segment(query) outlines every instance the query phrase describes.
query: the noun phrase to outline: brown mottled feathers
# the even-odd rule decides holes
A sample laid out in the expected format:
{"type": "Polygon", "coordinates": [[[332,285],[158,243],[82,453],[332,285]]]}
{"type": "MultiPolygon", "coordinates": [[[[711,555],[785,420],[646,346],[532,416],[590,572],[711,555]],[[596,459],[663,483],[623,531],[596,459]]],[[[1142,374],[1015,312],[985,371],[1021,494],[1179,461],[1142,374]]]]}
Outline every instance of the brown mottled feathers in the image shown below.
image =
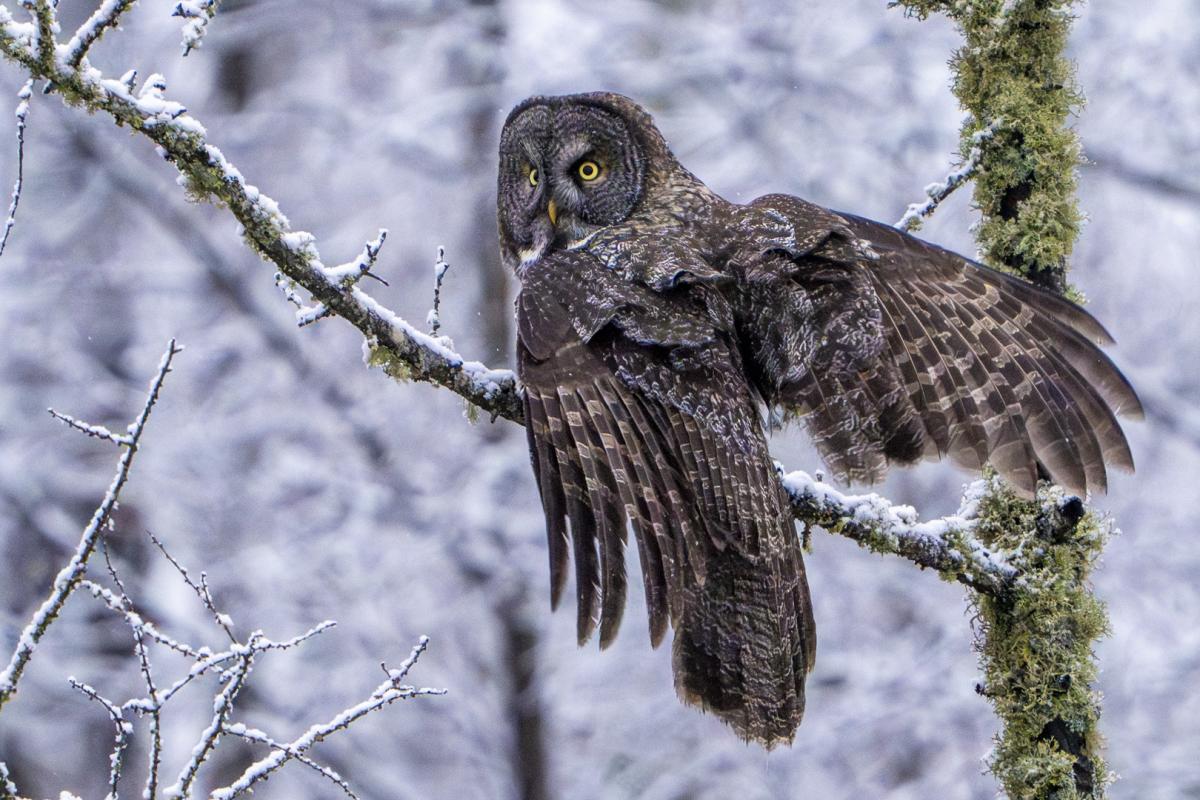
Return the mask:
{"type": "Polygon", "coordinates": [[[804,709],[804,678],[814,659],[815,633],[799,545],[785,495],[778,482],[731,331],[725,300],[701,285],[665,294],[628,282],[587,254],[565,252],[548,255],[522,275],[523,288],[518,302],[519,364],[525,391],[529,444],[549,529],[552,600],[556,605],[565,582],[568,542],[575,554],[579,640],[586,641],[598,623],[601,647],[611,643],[621,619],[625,590],[624,551],[627,524],[633,533],[642,567],[652,643],[658,645],[670,623],[676,628],[673,655],[679,695],[721,716],[743,735],[771,745],[791,740],[804,709]]]}
{"type": "Polygon", "coordinates": [[[784,195],[769,195],[744,206],[723,200],[677,162],[646,110],[616,94],[530,98],[512,111],[501,133],[498,203],[501,257],[520,279],[517,350],[531,458],[547,522],[552,602],[560,600],[573,559],[580,643],[598,631],[601,647],[616,637],[626,596],[625,550],[631,532],[641,564],[651,640],[656,646],[672,626],[674,679],[680,697],[720,716],[743,738],[770,746],[791,740],[805,710],[804,680],[814,661],[815,635],[805,571],[790,509],[771,462],[759,414],[763,404],[802,419],[832,473],[844,481],[877,482],[891,465],[944,456],[973,471],[990,464],[1025,495],[1045,476],[1079,494],[1106,489],[1110,468],[1133,469],[1133,458],[1116,416],[1142,414],[1137,395],[1099,346],[1113,341],[1096,319],[1068,301],[894,229],[784,195]]]}
{"type": "Polygon", "coordinates": [[[766,213],[775,224],[793,225],[798,246],[780,238],[779,246],[761,247],[746,256],[742,272],[747,288],[739,300],[738,316],[757,386],[767,401],[801,416],[831,470],[841,479],[872,482],[881,478],[889,462],[908,463],[923,457],[948,457],[975,471],[990,463],[1024,494],[1032,494],[1041,468],[1051,479],[1076,493],[1106,490],[1108,468],[1133,469],[1133,459],[1115,414],[1139,417],[1143,409],[1127,380],[1096,345],[1112,338],[1087,312],[1061,298],[884,225],[849,215],[838,215],[788,196],[771,195],[753,202],[747,211],[766,213]]]}

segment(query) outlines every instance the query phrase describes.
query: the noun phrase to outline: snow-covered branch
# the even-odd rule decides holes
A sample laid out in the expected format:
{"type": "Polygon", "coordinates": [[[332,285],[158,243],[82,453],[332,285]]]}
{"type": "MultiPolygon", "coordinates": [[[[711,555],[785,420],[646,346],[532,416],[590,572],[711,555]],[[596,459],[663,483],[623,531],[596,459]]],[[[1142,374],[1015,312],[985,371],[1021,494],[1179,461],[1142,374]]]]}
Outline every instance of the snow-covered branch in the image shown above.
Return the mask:
{"type": "Polygon", "coordinates": [[[125,708],[116,705],[98,693],[94,688],[71,677],[67,679],[69,684],[90,699],[100,704],[107,712],[114,725],[114,738],[113,749],[110,756],[110,767],[108,783],[109,791],[107,798],[117,799],[117,789],[124,765],[124,755],[133,731],[133,725],[125,718],[125,708]]]}
{"type": "Polygon", "coordinates": [[[975,481],[966,487],[958,513],[947,517],[921,522],[912,506],[894,504],[877,494],[848,495],[802,471],[784,473],[780,470],[783,484],[790,497],[797,516],[807,525],[816,525],[854,540],[861,546],[875,552],[896,554],[985,593],[1001,593],[1017,573],[1000,554],[990,551],[974,535],[979,500],[987,489],[986,480],[975,481]]]}
{"type": "Polygon", "coordinates": [[[163,383],[174,357],[180,350],[172,338],[150,385],[147,397],[141,411],[129,428],[129,437],[121,454],[115,474],[102,501],[84,530],[70,562],[57,574],[48,597],[35,612],[19,637],[18,643],[5,668],[0,674],[0,710],[15,693],[21,677],[39,642],[62,609],[66,601],[83,579],[89,561],[119,501],[120,493],[125,485],[147,421],[156,403],[163,383]]]}
{"type": "MultiPolygon", "coordinates": [[[[313,760],[307,752],[315,743],[346,728],[365,715],[403,698],[445,694],[445,689],[417,688],[403,682],[430,640],[422,635],[408,657],[394,670],[383,669],[388,677],[367,699],[341,711],[325,723],[315,724],[293,742],[283,743],[260,730],[232,720],[257,658],[265,653],[294,649],[336,625],[329,619],[292,638],[276,641],[256,629],[243,641],[234,636],[232,619],[218,610],[203,571],[198,582],[157,537],[150,535],[153,543],[191,589],[230,642],[221,652],[181,641],[161,631],[136,610],[110,554],[103,534],[109,527],[109,513],[98,511],[85,533],[89,555],[100,547],[113,589],[82,577],[88,560],[77,555],[55,582],[54,605],[43,604],[26,630],[4,680],[11,696],[34,647],[50,626],[72,588],[82,587],[123,619],[131,633],[146,694],[117,704],[87,682],[70,677],[68,684],[104,709],[115,728],[109,761],[108,800],[116,800],[134,730],[133,717],[148,719],[149,748],[146,783],[141,796],[153,800],[159,797],[163,756],[162,714],[167,703],[198,678],[214,671],[219,675],[219,688],[211,701],[212,716],[198,736],[174,783],[161,791],[162,798],[193,798],[198,776],[226,735],[269,746],[272,753],[255,764],[232,784],[210,796],[232,797],[247,791],[290,761],[297,761],[335,784],[350,797],[357,797],[346,780],[334,770],[313,760]],[[170,683],[160,684],[154,677],[149,646],[152,642],[193,661],[186,673],[170,683]]],[[[177,349],[173,341],[162,361],[141,416],[130,426],[118,476],[127,474],[129,459],[136,452],[146,420],[177,349]]],[[[19,796],[4,763],[0,761],[0,798],[7,800],[19,796]]],[[[114,485],[106,496],[108,512],[114,508],[121,486],[114,485]]],[[[80,423],[71,426],[91,435],[97,426],[80,423]]]]}
{"type": "MultiPolygon", "coordinates": [[[[69,103],[108,114],[117,124],[127,126],[156,143],[159,153],[179,170],[181,182],[193,197],[212,200],[226,206],[242,226],[247,243],[277,268],[276,279],[288,298],[313,317],[341,316],[364,335],[364,361],[398,379],[427,381],[450,389],[473,405],[497,417],[523,423],[521,391],[515,376],[510,370],[493,369],[457,354],[447,338],[426,334],[382,305],[356,283],[372,266],[383,237],[368,245],[363,255],[343,266],[328,268],[322,263],[314,237],[309,232],[294,230],[275,202],[246,179],[209,140],[206,129],[181,104],[164,98],[162,77],[154,75],[136,96],[131,72],[121,80],[107,79],[84,59],[76,69],[61,58],[48,64],[38,58],[33,25],[13,21],[5,6],[0,5],[0,53],[24,67],[33,78],[49,80],[69,103]],[[298,294],[301,289],[312,297],[306,304],[298,294]]],[[[914,539],[877,536],[880,523],[855,519],[860,507],[844,502],[830,490],[818,503],[805,493],[792,493],[794,514],[800,521],[846,535],[873,549],[897,554],[974,586],[998,590],[1008,575],[1003,565],[980,553],[962,553],[952,537],[961,529],[949,524],[943,530],[951,538],[938,542],[935,523],[927,523],[918,547],[914,539]]],[[[967,179],[975,168],[970,159],[946,181],[956,186],[967,179]]]]}
{"type": "Polygon", "coordinates": [[[207,139],[205,128],[179,103],[164,98],[162,77],[154,75],[140,93],[134,94],[131,81],[108,79],[84,58],[76,69],[67,64],[65,46],[52,47],[54,58],[40,59],[38,27],[14,21],[6,6],[0,3],[0,50],[6,58],[23,66],[32,78],[49,81],[70,104],[110,115],[114,121],[146,136],[158,146],[160,154],[176,166],[188,191],[195,197],[214,200],[226,205],[244,229],[246,239],[259,254],[274,263],[283,277],[310,293],[312,300],[352,323],[366,336],[374,364],[385,367],[390,374],[441,384],[494,415],[520,421],[521,407],[515,376],[509,370],[496,370],[463,358],[440,339],[427,335],[376,302],[358,286],[346,284],[337,268],[325,268],[311,234],[293,229],[274,201],[245,179],[207,139]]]}
{"type": "Polygon", "coordinates": [[[291,760],[300,758],[317,742],[345,728],[370,713],[399,700],[421,696],[446,694],[444,689],[420,688],[404,684],[403,680],[428,645],[428,636],[422,636],[399,668],[392,670],[384,669],[387,677],[366,700],[340,712],[323,724],[314,725],[293,741],[284,745],[272,744],[274,749],[272,753],[248,767],[237,780],[225,787],[215,790],[210,796],[211,800],[229,800],[247,791],[291,760]]]}
{"type": "Polygon", "coordinates": [[[218,0],[181,0],[176,5],[172,15],[184,18],[182,46],[182,55],[186,57],[194,49],[200,46],[202,40],[207,30],[207,25],[215,15],[217,10],[218,0]]]}
{"type": "Polygon", "coordinates": [[[444,278],[450,267],[449,263],[445,261],[445,248],[439,245],[434,266],[434,281],[433,304],[427,316],[426,322],[430,330],[430,334],[436,336],[441,326],[440,309],[441,291],[444,278]]]}
{"type": "Polygon", "coordinates": [[[3,255],[10,234],[15,222],[15,218],[23,187],[24,145],[24,136],[29,110],[29,103],[32,93],[33,79],[29,79],[22,86],[18,93],[18,104],[15,110],[17,146],[17,172],[11,196],[8,212],[0,238],[0,255],[3,255]]]}
{"type": "Polygon", "coordinates": [[[985,144],[994,137],[1001,124],[1001,120],[995,120],[971,136],[972,147],[962,164],[939,181],[927,185],[924,190],[926,196],[924,200],[909,205],[901,218],[895,223],[894,227],[910,232],[919,229],[922,220],[932,215],[939,205],[959,187],[970,179],[980,167],[985,144]]]}
{"type": "Polygon", "coordinates": [[[66,45],[66,64],[71,67],[78,67],[92,45],[109,29],[117,26],[122,16],[137,0],[104,0],[85,22],[80,25],[66,45]]]}

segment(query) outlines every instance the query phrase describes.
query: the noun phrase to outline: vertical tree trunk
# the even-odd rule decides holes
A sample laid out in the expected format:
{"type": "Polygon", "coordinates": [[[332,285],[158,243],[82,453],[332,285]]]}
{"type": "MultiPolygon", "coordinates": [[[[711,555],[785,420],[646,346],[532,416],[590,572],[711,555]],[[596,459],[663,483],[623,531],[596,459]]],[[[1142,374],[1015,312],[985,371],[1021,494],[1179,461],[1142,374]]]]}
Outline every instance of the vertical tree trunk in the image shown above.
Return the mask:
{"type": "MultiPolygon", "coordinates": [[[[1091,647],[1108,630],[1104,606],[1092,595],[1087,578],[1107,539],[1108,526],[1056,487],[1043,486],[1035,502],[1021,500],[993,477],[991,491],[982,506],[980,536],[987,545],[1011,553],[1023,577],[1006,597],[974,596],[978,613],[977,644],[986,681],[978,690],[992,702],[1002,725],[989,766],[1012,800],[1102,798],[1108,778],[1100,753],[1099,700],[1092,687],[1097,673],[1091,647]]],[[[898,4],[920,17],[943,11],[958,24],[966,43],[953,57],[954,92],[970,116],[962,131],[963,157],[971,149],[975,132],[995,123],[998,131],[984,147],[973,198],[983,217],[976,232],[982,256],[992,266],[1014,273],[1048,289],[1073,296],[1065,274],[1081,219],[1075,194],[1080,148],[1076,134],[1067,125],[1068,115],[1082,103],[1065,50],[1072,19],[1072,0],[899,0],[898,4]]]]}

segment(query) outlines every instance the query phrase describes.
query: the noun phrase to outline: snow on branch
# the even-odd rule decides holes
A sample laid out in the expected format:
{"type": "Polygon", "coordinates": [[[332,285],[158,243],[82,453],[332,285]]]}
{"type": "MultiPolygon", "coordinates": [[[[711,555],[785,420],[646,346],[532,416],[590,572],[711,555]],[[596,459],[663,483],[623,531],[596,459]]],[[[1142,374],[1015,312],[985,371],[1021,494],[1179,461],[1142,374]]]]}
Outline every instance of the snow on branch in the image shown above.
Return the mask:
{"type": "Polygon", "coordinates": [[[125,708],[118,706],[102,696],[90,685],[78,681],[73,677],[68,677],[68,683],[87,697],[101,705],[108,713],[114,725],[114,743],[110,758],[110,769],[108,782],[109,790],[107,797],[116,800],[118,785],[124,764],[124,755],[133,731],[133,725],[125,718],[125,708]]]}
{"type": "MultiPolygon", "coordinates": [[[[117,125],[127,126],[156,143],[160,154],[177,168],[181,182],[193,198],[210,200],[227,207],[241,225],[248,245],[276,267],[276,281],[289,301],[313,314],[341,316],[364,335],[364,361],[397,379],[425,381],[448,388],[485,412],[523,424],[522,393],[515,375],[509,370],[493,369],[457,354],[448,339],[424,333],[376,301],[357,282],[370,271],[383,237],[372,242],[354,262],[330,269],[322,263],[313,235],[293,229],[275,202],[247,180],[208,139],[207,131],[181,104],[165,99],[162,77],[154,76],[140,94],[135,95],[133,72],[118,80],[107,79],[84,59],[77,68],[61,60],[38,58],[38,38],[31,24],[14,22],[6,7],[0,3],[0,54],[25,68],[30,77],[51,81],[69,103],[109,115],[117,125]],[[299,295],[300,289],[312,296],[306,305],[299,295]]],[[[966,530],[961,523],[925,523],[918,538],[876,535],[890,529],[881,521],[856,518],[862,506],[826,487],[816,494],[816,485],[791,493],[794,513],[800,521],[846,535],[875,550],[893,553],[977,587],[999,592],[1009,575],[1002,562],[961,547],[955,537],[966,530]],[[938,530],[946,535],[938,542],[938,530]]],[[[979,161],[973,156],[944,182],[945,189],[930,193],[929,200],[897,225],[911,225],[969,177],[979,161]]],[[[977,149],[988,137],[980,136],[977,149]]]]}
{"type": "MultiPolygon", "coordinates": [[[[336,625],[329,619],[292,638],[274,641],[256,629],[243,640],[235,634],[233,619],[218,609],[204,571],[197,581],[156,535],[147,533],[156,547],[200,601],[229,642],[220,650],[184,642],[160,630],[135,608],[108,550],[106,535],[150,415],[179,348],[172,339],[150,384],[142,409],[125,436],[53,411],[54,416],[84,434],[114,442],[123,447],[116,474],[84,533],[69,564],[57,575],[49,597],[33,614],[0,678],[0,709],[14,694],[31,657],[75,589],[82,588],[123,619],[130,631],[146,695],[117,703],[86,682],[70,676],[69,685],[105,710],[114,727],[108,779],[108,800],[116,800],[134,730],[133,718],[147,719],[149,743],[144,798],[192,798],[199,775],[226,735],[267,746],[272,751],[229,786],[219,790],[212,797],[233,797],[249,790],[290,761],[297,761],[335,784],[348,796],[357,797],[343,777],[306,754],[313,744],[344,729],[367,714],[405,698],[445,694],[445,689],[417,688],[403,682],[430,640],[424,635],[397,670],[384,669],[388,679],[366,699],[339,712],[327,722],[315,724],[293,741],[285,744],[257,729],[232,721],[238,699],[250,679],[254,664],[262,654],[293,649],[336,625]],[[165,705],[197,679],[215,671],[219,687],[212,700],[212,716],[198,735],[173,784],[160,789],[164,752],[162,717],[165,705]],[[150,649],[152,643],[193,661],[185,674],[166,684],[155,679],[150,649]],[[85,577],[90,559],[98,547],[102,552],[111,587],[85,577]]],[[[5,764],[0,761],[0,799],[19,797],[5,764]]]]}
{"type": "Polygon", "coordinates": [[[84,530],[70,562],[56,576],[48,597],[36,611],[22,632],[6,667],[0,673],[0,711],[16,692],[18,683],[39,642],[62,609],[66,601],[83,579],[88,562],[110,521],[128,477],[146,423],[158,399],[163,382],[170,369],[173,357],[181,351],[172,338],[151,383],[142,410],[129,428],[129,436],[119,460],[116,472],[103,499],[84,530]]]}
{"type": "Polygon", "coordinates": [[[122,15],[133,5],[136,0],[104,0],[85,22],[80,25],[66,45],[66,65],[77,68],[93,44],[109,29],[117,26],[122,15]]]}
{"type": "Polygon", "coordinates": [[[122,446],[129,446],[132,442],[131,436],[116,434],[104,426],[83,422],[65,414],[58,412],[52,408],[47,408],[48,413],[65,424],[91,437],[106,440],[122,446]]]}
{"type": "Polygon", "coordinates": [[[439,246],[437,250],[437,256],[434,266],[434,281],[433,304],[427,316],[426,322],[430,330],[430,334],[436,336],[441,326],[440,305],[442,285],[446,274],[451,266],[445,260],[445,247],[439,246]]]}
{"type": "Polygon", "coordinates": [[[298,759],[317,742],[341,730],[370,713],[400,700],[421,696],[446,694],[444,689],[418,688],[402,682],[428,645],[429,637],[421,636],[409,655],[397,669],[389,670],[384,666],[387,677],[366,700],[340,712],[325,723],[311,726],[305,733],[286,745],[271,744],[275,748],[271,754],[249,766],[237,780],[227,786],[211,792],[210,800],[229,800],[247,791],[292,759],[298,759]]]}
{"type": "Polygon", "coordinates": [[[131,80],[109,80],[84,58],[76,68],[65,62],[66,47],[51,48],[58,55],[47,60],[39,57],[39,38],[34,25],[14,21],[6,5],[0,3],[0,50],[7,59],[24,67],[31,77],[51,82],[68,103],[110,115],[116,123],[127,126],[154,141],[162,155],[176,166],[191,196],[219,201],[228,207],[244,229],[246,240],[261,256],[274,263],[283,279],[308,292],[314,300],[357,327],[369,343],[373,362],[394,375],[432,382],[446,387],[494,415],[520,421],[522,413],[517,383],[512,371],[491,369],[476,361],[467,361],[441,340],[426,334],[381,306],[356,285],[347,285],[321,263],[314,239],[308,232],[294,231],[274,201],[245,180],[239,171],[209,142],[204,128],[181,104],[163,98],[161,78],[149,81],[150,88],[135,95],[131,80]]]}
{"type": "Polygon", "coordinates": [[[984,593],[999,594],[1016,577],[1016,570],[1008,564],[1001,554],[990,551],[974,535],[979,501],[987,490],[987,481],[979,480],[967,485],[958,513],[922,523],[911,506],[894,504],[877,494],[848,495],[802,471],[784,473],[777,463],[783,483],[798,517],[807,525],[816,525],[854,540],[861,546],[875,552],[896,554],[984,593]]]}
{"type": "Polygon", "coordinates": [[[15,218],[23,187],[24,136],[29,110],[29,102],[31,98],[33,78],[26,81],[18,92],[18,103],[15,113],[16,120],[17,156],[17,173],[12,192],[7,216],[0,239],[0,255],[3,255],[10,233],[15,223],[15,218]]]}
{"type": "Polygon", "coordinates": [[[972,147],[963,163],[939,181],[926,186],[924,190],[927,199],[909,205],[901,218],[893,226],[911,232],[919,229],[922,219],[932,215],[939,205],[960,186],[969,180],[980,167],[985,143],[992,139],[1001,126],[1001,120],[998,119],[971,135],[972,147]]]}
{"type": "Polygon", "coordinates": [[[194,49],[200,46],[202,39],[207,31],[208,22],[216,15],[218,0],[182,0],[176,4],[172,15],[186,19],[183,26],[182,55],[186,57],[194,49]]]}

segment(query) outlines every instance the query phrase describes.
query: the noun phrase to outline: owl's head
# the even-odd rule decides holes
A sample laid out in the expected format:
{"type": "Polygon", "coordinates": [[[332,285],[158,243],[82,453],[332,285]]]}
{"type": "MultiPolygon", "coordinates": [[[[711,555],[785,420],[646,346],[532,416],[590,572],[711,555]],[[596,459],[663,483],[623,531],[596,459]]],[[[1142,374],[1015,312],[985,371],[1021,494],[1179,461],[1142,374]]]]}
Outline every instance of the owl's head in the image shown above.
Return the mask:
{"type": "Polygon", "coordinates": [[[607,226],[626,221],[646,195],[648,165],[659,164],[664,157],[675,162],[649,115],[630,99],[609,92],[561,96],[536,96],[521,103],[509,114],[501,134],[498,189],[498,206],[501,248],[506,263],[514,269],[538,259],[553,247],[566,247],[607,226]]]}

